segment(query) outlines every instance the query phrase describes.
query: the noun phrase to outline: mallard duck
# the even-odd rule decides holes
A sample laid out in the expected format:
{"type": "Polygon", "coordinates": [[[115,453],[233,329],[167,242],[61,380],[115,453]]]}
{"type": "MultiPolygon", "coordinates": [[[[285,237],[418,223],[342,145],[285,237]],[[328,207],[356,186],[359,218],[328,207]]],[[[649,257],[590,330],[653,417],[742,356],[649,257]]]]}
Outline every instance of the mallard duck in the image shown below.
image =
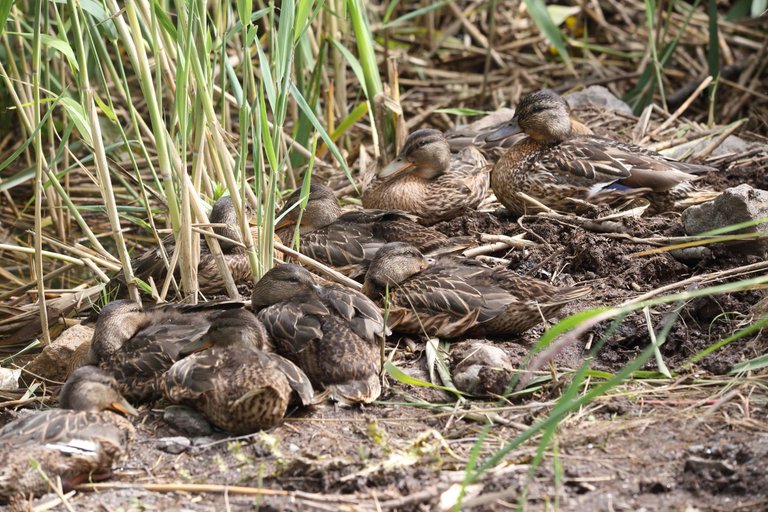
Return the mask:
{"type": "Polygon", "coordinates": [[[93,366],[85,366],[75,370],[62,389],[59,399],[62,408],[38,412],[12,422],[0,429],[0,504],[17,498],[22,499],[32,494],[39,495],[49,491],[50,483],[30,462],[35,461],[47,478],[54,482],[60,477],[65,491],[89,479],[98,480],[109,476],[113,463],[122,457],[135,436],[134,426],[120,414],[136,415],[136,411],[119,393],[115,379],[93,366]]]}
{"type": "Polygon", "coordinates": [[[446,131],[445,136],[450,148],[451,152],[456,153],[470,146],[474,146],[482,152],[488,162],[496,162],[505,149],[524,137],[524,134],[513,134],[509,137],[499,137],[497,133],[503,128],[510,124],[515,112],[514,108],[501,108],[491,113],[486,115],[467,125],[456,126],[446,131]]]}
{"type": "Polygon", "coordinates": [[[524,195],[550,208],[579,213],[589,209],[596,204],[614,205],[629,198],[643,195],[656,202],[666,196],[685,195],[690,188],[689,182],[698,178],[694,175],[714,170],[710,167],[674,161],[658,153],[633,145],[591,135],[574,133],[567,103],[552,90],[542,90],[525,96],[519,103],[515,117],[517,128],[528,136],[508,149],[494,167],[491,176],[491,186],[498,199],[515,216],[536,212],[542,209],[524,195]]]}
{"type": "Polygon", "coordinates": [[[567,303],[591,293],[591,288],[585,286],[560,288],[539,280],[523,276],[506,269],[486,267],[475,260],[445,256],[435,260],[426,258],[414,247],[401,243],[391,243],[383,246],[372,262],[366,275],[363,292],[376,301],[383,301],[388,296],[388,326],[394,331],[455,339],[463,335],[484,336],[516,335],[530,329],[556,313],[567,303]]]}
{"type": "Polygon", "coordinates": [[[275,345],[276,351],[296,363],[309,377],[316,389],[324,389],[330,398],[346,404],[371,402],[379,396],[381,391],[380,381],[381,363],[380,342],[385,334],[384,321],[378,308],[370,299],[360,293],[338,285],[320,286],[306,269],[292,264],[281,264],[267,272],[255,286],[251,304],[275,345]]]}
{"type": "Polygon", "coordinates": [[[452,156],[447,140],[440,131],[432,129],[420,129],[410,134],[398,156],[378,173],[379,181],[375,181],[362,196],[363,206],[367,208],[392,209],[402,210],[417,215],[423,225],[429,225],[456,217],[468,209],[474,209],[487,196],[489,183],[487,160],[477,148],[469,146],[452,156]]]}
{"type": "Polygon", "coordinates": [[[262,323],[249,310],[234,310],[222,313],[214,320],[208,333],[198,341],[190,343],[182,352],[196,352],[178,361],[165,373],[162,383],[164,395],[169,401],[190,406],[201,412],[215,425],[223,430],[239,435],[273,427],[283,419],[291,398],[292,390],[297,393],[303,406],[310,404],[313,397],[312,385],[306,375],[295,364],[279,355],[270,352],[271,345],[262,323]]]}
{"type": "Polygon", "coordinates": [[[144,309],[130,300],[118,300],[107,304],[100,313],[94,328],[94,332],[87,363],[98,365],[117,379],[120,390],[128,399],[138,403],[149,402],[160,398],[159,378],[180,356],[180,350],[184,345],[201,337],[207,332],[214,317],[224,309],[244,306],[239,302],[211,302],[194,305],[166,304],[144,309]]]}
{"type": "MultiPolygon", "coordinates": [[[[248,256],[242,244],[242,239],[232,198],[224,195],[214,203],[209,219],[210,223],[214,225],[213,232],[223,238],[218,239],[224,258],[236,284],[250,283],[253,278],[248,256]]],[[[202,293],[211,295],[224,293],[226,289],[218,266],[206,243],[200,244],[200,254],[197,272],[199,288],[202,293]]],[[[159,285],[168,273],[160,249],[149,249],[138,257],[132,260],[133,275],[146,282],[151,278],[159,285]]],[[[124,276],[120,273],[108,283],[107,290],[115,290],[116,296],[121,296],[125,286],[124,276]]],[[[170,259],[175,249],[175,240],[171,234],[162,240],[164,250],[170,259]]],[[[178,279],[180,275],[177,268],[174,274],[178,279]]],[[[250,210],[246,208],[247,216],[250,210]]]]}
{"type": "MultiPolygon", "coordinates": [[[[513,121],[515,112],[514,108],[501,108],[467,125],[458,126],[446,131],[445,135],[452,152],[457,152],[469,146],[473,146],[480,150],[490,164],[495,164],[507,149],[527,136],[517,129],[517,124],[513,121]]],[[[578,134],[593,134],[592,130],[588,126],[571,116],[573,131],[578,134]]]]}
{"type": "Polygon", "coordinates": [[[278,216],[283,218],[277,224],[277,233],[286,245],[291,245],[298,223],[300,236],[300,252],[332,267],[353,278],[362,278],[370,261],[381,246],[390,241],[406,241],[428,252],[448,244],[448,237],[431,228],[425,227],[415,222],[414,217],[403,212],[366,209],[342,212],[333,191],[324,185],[315,183],[311,185],[305,211],[301,211],[297,204],[301,198],[301,189],[296,190],[287,200],[285,207],[278,216]]]}

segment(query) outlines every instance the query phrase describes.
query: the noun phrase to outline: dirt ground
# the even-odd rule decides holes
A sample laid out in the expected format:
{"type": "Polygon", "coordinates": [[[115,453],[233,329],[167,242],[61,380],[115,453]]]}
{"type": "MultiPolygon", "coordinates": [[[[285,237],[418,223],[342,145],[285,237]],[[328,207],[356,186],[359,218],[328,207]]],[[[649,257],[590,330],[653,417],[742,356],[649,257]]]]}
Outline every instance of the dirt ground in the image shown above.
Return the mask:
{"type": "MultiPolygon", "coordinates": [[[[80,510],[449,510],[453,505],[484,424],[493,423],[478,451],[481,463],[533,423],[547,415],[575,369],[583,362],[587,345],[598,339],[608,326],[600,325],[578,342],[560,351],[550,369],[553,378],[537,391],[514,401],[473,399],[458,403],[454,396],[440,390],[406,385],[389,377],[380,401],[363,408],[343,408],[328,404],[292,413],[279,428],[235,440],[218,433],[196,438],[174,429],[163,420],[163,403],[141,411],[138,440],[112,478],[95,490],[81,489],[66,498],[68,506],[80,510]]],[[[727,374],[734,364],[765,353],[768,337],[762,332],[738,340],[679,373],[674,379],[631,380],[565,419],[537,470],[530,471],[537,444],[523,444],[467,488],[462,509],[507,510],[524,500],[526,510],[677,510],[681,511],[768,510],[768,428],[764,374],[735,379],[727,374]]],[[[693,277],[762,261],[761,255],[751,255],[736,247],[714,247],[705,259],[677,259],[667,252],[644,257],[635,254],[653,247],[647,239],[683,235],[678,213],[622,220],[621,233],[595,233],[566,221],[528,217],[515,222],[501,209],[489,208],[437,226],[444,232],[457,235],[496,234],[515,235],[525,231],[538,246],[493,254],[518,271],[563,285],[588,282],[596,291],[589,299],[570,305],[564,314],[599,305],[615,305],[655,289],[693,277]]],[[[766,313],[765,289],[688,301],[661,351],[666,363],[673,370],[702,349],[766,313]]],[[[648,346],[647,320],[641,313],[628,316],[591,363],[592,369],[616,372],[648,346]]],[[[397,367],[426,380],[424,344],[418,340],[392,339],[386,352],[397,367]]],[[[765,169],[726,167],[709,179],[712,183],[749,182],[764,186],[765,169]]],[[[544,328],[536,328],[519,338],[491,341],[521,361],[544,328]]],[[[662,306],[651,309],[651,320],[658,331],[671,308],[662,306]]],[[[33,507],[53,505],[53,510],[67,510],[52,494],[34,501],[33,507]]],[[[27,411],[1,410],[0,425],[27,411]]],[[[644,369],[657,370],[653,358],[644,369]]]]}

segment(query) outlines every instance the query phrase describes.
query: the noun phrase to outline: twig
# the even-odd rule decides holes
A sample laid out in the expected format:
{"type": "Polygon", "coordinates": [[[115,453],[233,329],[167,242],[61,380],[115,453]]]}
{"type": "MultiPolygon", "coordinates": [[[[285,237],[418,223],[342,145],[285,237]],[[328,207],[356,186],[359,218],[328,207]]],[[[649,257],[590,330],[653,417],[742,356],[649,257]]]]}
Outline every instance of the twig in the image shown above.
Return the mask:
{"type": "Polygon", "coordinates": [[[619,307],[628,306],[637,303],[642,302],[655,296],[677,288],[685,287],[691,284],[696,283],[710,282],[712,281],[743,274],[756,272],[768,269],[768,261],[764,261],[758,263],[710,273],[699,275],[657,288],[647,293],[624,302],[619,307]]]}
{"type": "Polygon", "coordinates": [[[50,401],[49,397],[42,396],[44,397],[34,397],[25,399],[11,400],[0,403],[0,409],[11,407],[20,406],[25,405],[29,403],[36,402],[44,403],[45,402],[50,401]]]}
{"type": "Polygon", "coordinates": [[[535,242],[528,240],[523,237],[527,234],[523,233],[513,236],[483,233],[479,236],[481,241],[490,243],[503,242],[511,247],[522,248],[540,245],[535,242]]]}
{"type": "Polygon", "coordinates": [[[293,499],[326,503],[342,503],[355,504],[359,503],[359,498],[336,495],[328,495],[298,491],[289,491],[256,487],[232,486],[221,484],[195,484],[173,483],[164,484],[140,483],[101,482],[77,485],[74,490],[83,491],[89,491],[131,489],[136,489],[154,492],[178,492],[201,493],[215,493],[220,494],[224,493],[259,496],[289,497],[293,499]]]}
{"type": "Polygon", "coordinates": [[[732,134],[740,127],[748,121],[748,118],[744,118],[735,122],[720,134],[720,136],[707,146],[701,151],[695,155],[696,158],[701,159],[705,158],[710,154],[718,147],[722,144],[724,140],[732,134]]]}
{"type": "Polygon", "coordinates": [[[329,267],[288,247],[281,243],[275,241],[274,247],[284,253],[288,254],[296,258],[301,263],[311,267],[321,272],[336,281],[346,286],[348,286],[358,291],[362,290],[362,285],[348,277],[329,267]]]}
{"type": "Polygon", "coordinates": [[[681,116],[696,99],[709,85],[713,81],[713,76],[707,76],[696,89],[676,111],[659,126],[648,134],[640,141],[640,145],[643,145],[648,142],[651,138],[657,135],[670,126],[681,116]]]}
{"type": "Polygon", "coordinates": [[[462,255],[467,258],[473,258],[480,255],[485,255],[493,253],[510,247],[510,245],[505,242],[496,242],[496,243],[479,246],[468,249],[463,252],[462,255]]]}
{"type": "Polygon", "coordinates": [[[68,499],[75,495],[75,491],[71,491],[61,496],[57,496],[57,498],[39,505],[33,508],[31,512],[45,512],[58,506],[65,503],[66,499],[68,499]]]}

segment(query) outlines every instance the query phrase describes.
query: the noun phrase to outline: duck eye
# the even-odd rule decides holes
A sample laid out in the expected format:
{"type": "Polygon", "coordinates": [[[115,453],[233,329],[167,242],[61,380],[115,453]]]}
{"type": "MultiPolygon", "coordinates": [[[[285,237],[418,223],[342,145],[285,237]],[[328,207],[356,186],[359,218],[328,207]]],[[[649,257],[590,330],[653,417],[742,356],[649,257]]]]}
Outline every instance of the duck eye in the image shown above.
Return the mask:
{"type": "Polygon", "coordinates": [[[547,107],[543,105],[536,105],[531,108],[531,112],[534,113],[539,113],[544,111],[547,110],[548,107],[547,107]]]}

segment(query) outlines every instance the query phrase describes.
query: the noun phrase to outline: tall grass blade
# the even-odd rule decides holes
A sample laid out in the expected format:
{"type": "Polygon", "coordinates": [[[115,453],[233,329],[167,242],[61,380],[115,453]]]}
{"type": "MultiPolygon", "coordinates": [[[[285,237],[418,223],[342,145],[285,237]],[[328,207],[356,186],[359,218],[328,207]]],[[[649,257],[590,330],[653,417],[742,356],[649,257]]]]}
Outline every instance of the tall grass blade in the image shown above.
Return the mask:
{"type": "Polygon", "coordinates": [[[570,73],[576,73],[569,55],[562,36],[558,27],[553,21],[545,3],[543,0],[523,0],[532,18],[539,29],[557,51],[564,64],[570,73]]]}

